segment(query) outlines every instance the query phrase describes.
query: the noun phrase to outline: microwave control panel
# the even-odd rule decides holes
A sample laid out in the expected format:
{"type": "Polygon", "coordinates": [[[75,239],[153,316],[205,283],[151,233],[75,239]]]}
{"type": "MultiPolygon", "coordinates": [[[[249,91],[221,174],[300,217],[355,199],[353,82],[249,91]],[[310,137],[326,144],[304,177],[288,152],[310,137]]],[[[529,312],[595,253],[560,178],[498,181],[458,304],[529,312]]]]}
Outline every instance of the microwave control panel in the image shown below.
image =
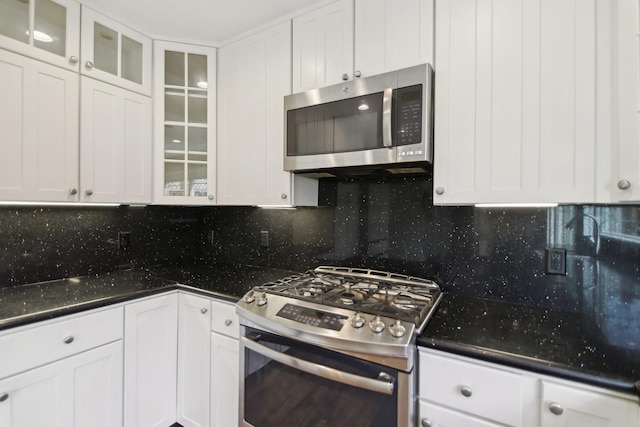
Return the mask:
{"type": "Polygon", "coordinates": [[[399,146],[405,145],[418,144],[422,142],[423,111],[423,85],[415,85],[396,89],[396,145],[399,146]]]}

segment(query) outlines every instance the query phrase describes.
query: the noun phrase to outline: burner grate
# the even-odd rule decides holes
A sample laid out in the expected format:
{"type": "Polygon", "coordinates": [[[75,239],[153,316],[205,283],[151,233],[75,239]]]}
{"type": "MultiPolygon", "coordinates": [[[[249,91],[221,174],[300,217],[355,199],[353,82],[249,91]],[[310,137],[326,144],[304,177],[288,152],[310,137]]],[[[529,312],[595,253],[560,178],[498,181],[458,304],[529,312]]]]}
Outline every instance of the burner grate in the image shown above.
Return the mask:
{"type": "Polygon", "coordinates": [[[384,316],[412,323],[419,327],[425,323],[441,292],[439,286],[431,280],[373,270],[341,267],[329,267],[323,266],[307,272],[264,284],[256,288],[258,291],[287,296],[335,307],[348,309],[358,312],[384,316]]]}

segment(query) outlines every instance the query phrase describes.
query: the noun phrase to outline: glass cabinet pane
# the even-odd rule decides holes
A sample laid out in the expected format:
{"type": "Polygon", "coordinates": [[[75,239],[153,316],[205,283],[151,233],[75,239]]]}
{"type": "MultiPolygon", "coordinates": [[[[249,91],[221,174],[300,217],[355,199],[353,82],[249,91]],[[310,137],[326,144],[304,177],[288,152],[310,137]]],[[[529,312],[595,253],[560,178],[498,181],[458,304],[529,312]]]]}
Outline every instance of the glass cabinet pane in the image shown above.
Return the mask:
{"type": "Polygon", "coordinates": [[[165,159],[179,159],[184,160],[185,156],[185,129],[183,126],[165,125],[165,159]],[[182,153],[174,153],[177,151],[182,153]]]}
{"type": "Polygon", "coordinates": [[[184,163],[171,163],[165,162],[165,177],[164,196],[185,196],[185,186],[184,163]]]}
{"type": "Polygon", "coordinates": [[[207,124],[208,106],[208,56],[180,51],[164,50],[162,54],[164,58],[164,75],[162,83],[164,87],[164,121],[165,133],[164,138],[165,196],[208,197],[208,179],[209,161],[208,144],[209,132],[207,124]]]}
{"type": "Polygon", "coordinates": [[[207,57],[203,55],[193,54],[188,54],[188,65],[189,87],[197,87],[205,90],[208,86],[207,77],[207,57]]]}
{"type": "Polygon", "coordinates": [[[207,166],[204,164],[188,164],[188,178],[190,187],[189,190],[189,196],[207,196],[207,166]]]}
{"type": "Polygon", "coordinates": [[[0,0],[0,34],[27,44],[29,41],[28,33],[29,29],[29,0],[0,0]]]}
{"type": "Polygon", "coordinates": [[[179,92],[171,91],[167,91],[165,94],[165,121],[181,122],[185,122],[185,101],[183,93],[179,92]]]}
{"type": "Polygon", "coordinates": [[[115,31],[95,21],[94,26],[94,66],[98,69],[117,76],[118,54],[118,33],[115,31]]]}
{"type": "Polygon", "coordinates": [[[34,46],[60,56],[66,56],[66,8],[50,0],[36,0],[35,5],[34,30],[34,46]]]}
{"type": "Polygon", "coordinates": [[[184,56],[184,52],[165,51],[165,85],[178,86],[185,87],[185,77],[184,56]]]}
{"type": "Polygon", "coordinates": [[[203,128],[189,127],[188,130],[189,151],[207,152],[207,129],[203,128]]]}
{"type": "Polygon", "coordinates": [[[142,84],[143,63],[143,45],[140,43],[122,34],[121,61],[121,77],[130,81],[140,84],[142,84]]]}
{"type": "Polygon", "coordinates": [[[207,124],[207,99],[206,94],[201,91],[189,91],[188,104],[188,119],[189,123],[198,123],[207,124]]]}

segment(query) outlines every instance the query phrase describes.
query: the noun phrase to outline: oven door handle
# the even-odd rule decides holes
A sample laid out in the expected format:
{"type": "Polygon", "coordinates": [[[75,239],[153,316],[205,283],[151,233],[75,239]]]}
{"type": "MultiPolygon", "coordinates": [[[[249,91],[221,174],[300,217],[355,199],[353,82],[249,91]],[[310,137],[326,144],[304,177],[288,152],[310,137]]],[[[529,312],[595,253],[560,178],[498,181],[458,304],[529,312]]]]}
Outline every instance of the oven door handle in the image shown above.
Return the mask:
{"type": "MultiPolygon", "coordinates": [[[[348,373],[329,367],[287,355],[255,342],[245,337],[241,337],[243,346],[272,359],[297,370],[303,371],[312,375],[360,388],[387,395],[392,395],[394,391],[394,383],[392,382],[368,378],[348,373]]],[[[380,378],[389,378],[388,374],[381,372],[380,378]]]]}

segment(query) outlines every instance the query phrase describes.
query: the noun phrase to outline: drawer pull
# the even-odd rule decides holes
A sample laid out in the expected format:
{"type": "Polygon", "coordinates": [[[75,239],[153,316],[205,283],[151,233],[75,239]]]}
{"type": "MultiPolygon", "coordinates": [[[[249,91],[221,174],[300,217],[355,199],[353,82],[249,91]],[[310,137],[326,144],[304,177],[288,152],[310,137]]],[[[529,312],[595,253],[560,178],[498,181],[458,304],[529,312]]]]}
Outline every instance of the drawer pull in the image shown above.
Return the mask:
{"type": "Polygon", "coordinates": [[[472,389],[468,386],[464,385],[466,386],[461,386],[460,391],[463,396],[467,397],[471,397],[472,395],[472,389]]]}
{"type": "Polygon", "coordinates": [[[4,402],[5,401],[9,398],[9,394],[5,392],[0,394],[0,402],[4,402]]]}
{"type": "Polygon", "coordinates": [[[227,318],[224,322],[225,326],[230,326],[232,324],[232,320],[228,319],[227,318]]]}
{"type": "Polygon", "coordinates": [[[66,337],[65,337],[63,341],[64,341],[65,344],[70,344],[74,341],[74,337],[72,336],[68,336],[66,337]]]}
{"type": "Polygon", "coordinates": [[[426,418],[423,418],[421,421],[421,426],[424,427],[432,427],[432,424],[430,420],[426,418]]]}
{"type": "Polygon", "coordinates": [[[563,412],[563,407],[559,404],[555,402],[553,402],[549,404],[549,411],[555,415],[561,415],[563,412]]]}

